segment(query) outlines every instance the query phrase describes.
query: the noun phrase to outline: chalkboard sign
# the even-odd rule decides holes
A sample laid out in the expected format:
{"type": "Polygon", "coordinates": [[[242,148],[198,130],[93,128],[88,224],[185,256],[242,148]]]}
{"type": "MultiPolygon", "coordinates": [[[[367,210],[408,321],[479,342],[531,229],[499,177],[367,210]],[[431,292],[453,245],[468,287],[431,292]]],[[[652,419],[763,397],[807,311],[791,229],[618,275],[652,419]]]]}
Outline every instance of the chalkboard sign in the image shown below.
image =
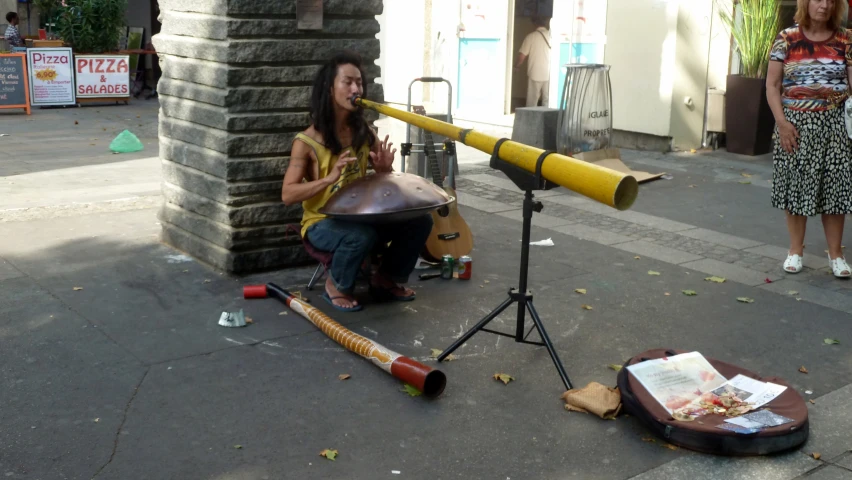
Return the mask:
{"type": "Polygon", "coordinates": [[[25,110],[30,115],[29,95],[26,54],[0,54],[0,109],[15,109],[20,108],[25,110]]]}

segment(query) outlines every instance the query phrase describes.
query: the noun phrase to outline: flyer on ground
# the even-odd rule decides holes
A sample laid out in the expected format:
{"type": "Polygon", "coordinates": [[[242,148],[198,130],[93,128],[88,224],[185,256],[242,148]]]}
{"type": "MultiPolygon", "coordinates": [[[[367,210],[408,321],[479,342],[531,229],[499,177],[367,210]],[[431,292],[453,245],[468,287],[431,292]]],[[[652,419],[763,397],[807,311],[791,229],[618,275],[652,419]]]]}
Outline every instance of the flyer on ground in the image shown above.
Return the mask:
{"type": "Polygon", "coordinates": [[[76,94],[78,98],[129,97],[130,89],[129,55],[76,55],[75,60],[75,65],[77,85],[77,90],[76,94]]]}
{"type": "Polygon", "coordinates": [[[725,384],[727,380],[698,352],[691,352],[642,362],[627,367],[627,369],[669,413],[688,404],[705,393],[713,390],[725,384]]]}
{"type": "Polygon", "coordinates": [[[73,59],[72,48],[58,48],[31,48],[27,50],[27,57],[31,105],[38,106],[71,105],[76,104],[73,59]]]}

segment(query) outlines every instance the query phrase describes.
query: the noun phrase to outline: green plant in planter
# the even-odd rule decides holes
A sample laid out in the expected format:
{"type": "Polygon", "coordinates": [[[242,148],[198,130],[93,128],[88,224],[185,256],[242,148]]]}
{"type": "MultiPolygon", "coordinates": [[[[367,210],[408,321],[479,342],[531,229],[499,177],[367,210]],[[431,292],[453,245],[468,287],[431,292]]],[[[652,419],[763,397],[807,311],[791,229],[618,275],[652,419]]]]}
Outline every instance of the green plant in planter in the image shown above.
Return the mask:
{"type": "Polygon", "coordinates": [[[740,20],[727,4],[731,1],[725,2],[716,1],[720,9],[720,17],[725,25],[731,32],[740,56],[742,67],[742,75],[749,78],[765,78],[768,67],[769,52],[780,29],[780,0],[734,0],[733,4],[741,14],[740,20]]]}
{"type": "Polygon", "coordinates": [[[32,0],[32,5],[36,6],[41,14],[46,21],[49,33],[52,30],[50,26],[51,20],[53,17],[53,15],[61,4],[60,0],[32,0]]]}
{"type": "Polygon", "coordinates": [[[103,53],[114,51],[118,45],[120,34],[120,28],[125,25],[125,13],[127,6],[127,0],[65,0],[61,8],[57,23],[57,28],[64,41],[69,44],[79,53],[103,53]]]}

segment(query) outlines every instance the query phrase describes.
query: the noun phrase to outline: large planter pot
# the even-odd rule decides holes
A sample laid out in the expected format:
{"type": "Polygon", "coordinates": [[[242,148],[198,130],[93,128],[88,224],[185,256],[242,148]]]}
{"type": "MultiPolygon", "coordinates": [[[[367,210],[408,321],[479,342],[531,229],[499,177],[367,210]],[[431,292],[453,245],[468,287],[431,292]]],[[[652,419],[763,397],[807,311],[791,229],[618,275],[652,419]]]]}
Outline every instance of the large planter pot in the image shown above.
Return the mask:
{"type": "Polygon", "coordinates": [[[747,155],[759,155],[769,153],[772,148],[772,138],[775,122],[766,98],[766,92],[765,79],[750,78],[739,75],[728,75],[725,96],[726,145],[728,152],[747,155]]]}

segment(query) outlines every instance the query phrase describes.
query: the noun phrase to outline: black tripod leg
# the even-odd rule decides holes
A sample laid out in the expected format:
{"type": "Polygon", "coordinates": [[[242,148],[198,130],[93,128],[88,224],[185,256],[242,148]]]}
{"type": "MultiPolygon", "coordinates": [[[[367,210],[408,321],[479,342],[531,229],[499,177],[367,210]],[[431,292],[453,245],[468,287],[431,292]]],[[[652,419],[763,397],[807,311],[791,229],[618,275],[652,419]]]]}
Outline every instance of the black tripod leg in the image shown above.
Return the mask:
{"type": "Polygon", "coordinates": [[[573,387],[553,345],[533,304],[530,300],[526,304],[530,314],[541,337],[564,384],[567,390],[571,390],[573,387]]]}
{"type": "Polygon", "coordinates": [[[455,350],[463,344],[476,333],[506,309],[514,301],[512,298],[508,298],[494,310],[481,320],[473,327],[452,344],[449,348],[445,350],[437,357],[437,361],[440,363],[455,350]]]}

